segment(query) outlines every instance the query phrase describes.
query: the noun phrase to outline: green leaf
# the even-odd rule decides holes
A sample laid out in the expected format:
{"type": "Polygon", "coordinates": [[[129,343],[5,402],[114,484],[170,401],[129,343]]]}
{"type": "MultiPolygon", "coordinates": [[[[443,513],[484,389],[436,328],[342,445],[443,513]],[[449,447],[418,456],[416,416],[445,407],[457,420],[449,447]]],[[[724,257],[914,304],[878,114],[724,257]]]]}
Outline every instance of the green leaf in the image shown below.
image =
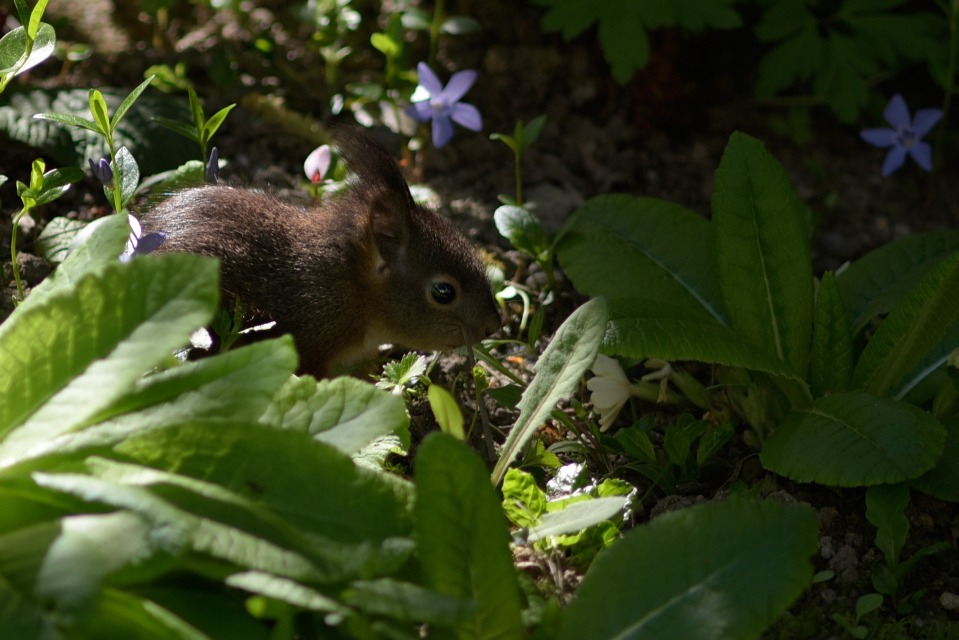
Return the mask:
{"type": "Polygon", "coordinates": [[[738,500],[724,503],[701,505],[660,516],[647,525],[632,530],[597,558],[581,584],[576,598],[562,613],[559,640],[695,638],[699,639],[732,640],[758,637],[809,585],[814,572],[808,558],[819,548],[814,512],[807,506],[738,500]]]}
{"type": "MultiPolygon", "coordinates": [[[[894,308],[864,349],[854,373],[853,384],[873,394],[900,398],[916,383],[908,376],[928,354],[940,346],[942,340],[959,321],[959,298],[954,294],[959,288],[959,252],[942,262],[922,279],[908,295],[894,308]]],[[[959,345],[945,345],[947,353],[959,345]]]]}
{"type": "Polygon", "coordinates": [[[69,126],[78,127],[99,134],[100,130],[96,122],[92,120],[71,114],[53,113],[39,113],[33,116],[35,119],[47,120],[69,126]]]}
{"type": "Polygon", "coordinates": [[[112,131],[107,104],[101,92],[96,89],[91,89],[88,98],[90,112],[99,132],[103,135],[109,137],[112,131]]]}
{"type": "Polygon", "coordinates": [[[848,391],[850,387],[854,357],[852,339],[847,317],[833,272],[825,272],[822,277],[816,302],[811,352],[811,366],[810,379],[811,389],[814,397],[848,391]]]}
{"type": "Polygon", "coordinates": [[[116,129],[118,125],[130,108],[143,92],[148,87],[155,77],[154,75],[151,75],[139,85],[130,92],[122,101],[117,108],[110,124],[110,130],[116,129]]]}
{"type": "Polygon", "coordinates": [[[65,259],[71,243],[77,235],[88,223],[70,219],[63,216],[59,216],[50,220],[37,238],[36,245],[38,254],[52,264],[58,265],[65,259]]]}
{"type": "Polygon", "coordinates": [[[40,23],[28,57],[24,58],[28,44],[28,35],[25,27],[18,27],[0,38],[0,76],[12,74],[19,75],[41,63],[52,55],[56,47],[56,37],[53,27],[45,23],[40,23]]]}
{"type": "Polygon", "coordinates": [[[206,122],[203,129],[203,138],[207,141],[213,137],[236,104],[235,103],[221,109],[211,116],[206,122]]]}
{"type": "Polygon", "coordinates": [[[409,445],[409,421],[402,398],[379,390],[370,384],[348,377],[317,381],[309,376],[291,378],[258,419],[261,423],[282,429],[290,429],[307,433],[317,439],[335,447],[347,455],[352,455],[381,436],[391,433],[399,434],[405,447],[409,445]]]}
{"type": "Polygon", "coordinates": [[[114,448],[116,452],[144,465],[164,469],[175,469],[177,473],[218,485],[241,496],[252,498],[276,512],[304,531],[345,543],[381,541],[407,535],[410,528],[407,502],[410,498],[408,489],[384,478],[383,474],[358,467],[344,454],[302,432],[287,429],[281,430],[257,424],[233,422],[212,426],[202,422],[175,425],[169,428],[156,428],[132,434],[114,448]]]}
{"type": "Polygon", "coordinates": [[[714,231],[709,222],[698,215],[676,204],[651,198],[638,198],[620,195],[606,195],[593,198],[573,214],[573,220],[557,246],[557,253],[562,266],[577,289],[592,296],[604,296],[608,298],[639,297],[685,307],[695,318],[703,315],[703,310],[723,324],[727,322],[716,272],[714,231]]]}
{"type": "Polygon", "coordinates": [[[195,128],[195,125],[192,125],[182,122],[165,118],[156,118],[156,123],[163,127],[172,131],[195,142],[199,142],[199,135],[195,128]]]}
{"type": "Polygon", "coordinates": [[[119,174],[120,180],[121,202],[123,205],[127,204],[134,195],[139,184],[140,174],[139,167],[129,150],[125,147],[121,147],[117,152],[114,161],[114,168],[119,174]]]}
{"type": "Polygon", "coordinates": [[[189,104],[192,117],[195,125],[196,131],[202,135],[205,123],[205,118],[202,105],[196,92],[192,85],[188,85],[188,90],[189,104]]]}
{"type": "Polygon", "coordinates": [[[874,396],[863,392],[850,392],[819,398],[807,407],[795,411],[786,417],[767,440],[761,453],[762,464],[769,470],[800,482],[814,482],[834,486],[866,486],[896,483],[915,478],[932,468],[942,452],[946,434],[942,425],[930,414],[912,405],[874,396]]]}
{"type": "Polygon", "coordinates": [[[772,353],[753,343],[740,333],[718,323],[704,314],[698,318],[685,307],[663,302],[640,299],[620,299],[609,302],[609,325],[603,340],[602,352],[606,354],[637,358],[653,357],[668,360],[692,360],[760,371],[802,383],[803,379],[772,353]]]}
{"type": "Polygon", "coordinates": [[[535,431],[553,410],[558,402],[568,397],[577,387],[586,370],[594,361],[606,327],[608,315],[606,301],[602,298],[594,298],[574,311],[559,328],[534,368],[536,375],[523,394],[519,405],[520,415],[510,432],[492,474],[493,485],[499,485],[508,467],[517,455],[523,450],[535,431]]]}
{"type": "Polygon", "coordinates": [[[547,120],[547,116],[543,114],[534,118],[522,127],[523,147],[525,149],[532,145],[539,137],[547,120]]]}
{"type": "Polygon", "coordinates": [[[944,260],[959,251],[959,231],[951,230],[918,235],[896,240],[880,247],[854,262],[835,276],[848,314],[853,334],[858,334],[873,318],[888,313],[915,287],[917,283],[944,260]]]}
{"type": "Polygon", "coordinates": [[[545,494],[539,487],[531,474],[515,468],[510,468],[505,475],[502,487],[503,500],[502,502],[503,510],[508,519],[514,524],[521,527],[531,527],[539,523],[542,516],[546,511],[547,500],[545,494]]]}
{"type": "Polygon", "coordinates": [[[0,458],[17,457],[34,444],[87,425],[90,418],[128,391],[138,378],[169,356],[171,350],[182,345],[194,329],[210,320],[217,301],[217,263],[190,255],[171,255],[145,256],[128,264],[117,263],[82,278],[73,289],[60,288],[32,307],[21,306],[0,328],[0,393],[7,399],[0,408],[0,434],[6,437],[0,447],[0,458]]]}
{"type": "Polygon", "coordinates": [[[544,230],[539,220],[526,208],[508,205],[497,207],[494,213],[494,221],[499,232],[502,236],[508,239],[515,248],[535,258],[548,249],[549,244],[544,230]]]}
{"type": "Polygon", "coordinates": [[[949,418],[942,421],[948,433],[942,455],[934,467],[912,483],[913,487],[927,494],[946,501],[959,502],[959,418],[949,418]]]}
{"type": "Polygon", "coordinates": [[[712,204],[718,258],[717,263],[720,286],[732,326],[766,351],[777,355],[797,374],[804,375],[807,367],[813,314],[813,282],[808,233],[803,216],[803,207],[785,171],[759,140],[742,133],[733,133],[715,175],[715,187],[712,204]]]}
{"type": "Polygon", "coordinates": [[[469,600],[442,595],[414,584],[402,582],[389,578],[372,581],[354,581],[344,595],[346,602],[366,613],[387,616],[400,622],[423,622],[442,627],[454,627],[468,622],[475,614],[475,605],[469,600]]]}
{"type": "Polygon", "coordinates": [[[30,14],[30,18],[26,26],[29,37],[36,38],[40,29],[42,17],[46,7],[48,0],[37,0],[30,14]]]}
{"type": "Polygon", "coordinates": [[[909,524],[906,511],[910,498],[910,489],[906,483],[869,486],[866,491],[866,518],[877,530],[875,544],[883,553],[887,564],[893,568],[898,565],[900,554],[908,536],[909,524]]]}
{"type": "Polygon", "coordinates": [[[464,425],[464,419],[462,413],[453,396],[440,386],[434,384],[429,386],[428,397],[430,407],[442,431],[453,436],[461,441],[465,440],[464,425]]]}
{"type": "Polygon", "coordinates": [[[453,35],[466,35],[480,32],[481,28],[480,23],[473,18],[466,16],[451,16],[444,21],[440,28],[441,33],[453,35]]]}
{"type": "Polygon", "coordinates": [[[571,503],[562,510],[543,514],[540,523],[530,529],[528,539],[532,541],[540,540],[552,536],[575,533],[601,522],[611,519],[622,511],[627,503],[627,499],[623,497],[602,497],[571,503]]]}
{"type": "Polygon", "coordinates": [[[352,612],[341,603],[309,587],[290,579],[274,575],[261,571],[248,571],[229,575],[223,582],[228,586],[271,598],[305,610],[347,615],[352,612]]]}
{"type": "Polygon", "coordinates": [[[384,54],[388,59],[399,55],[401,49],[401,45],[395,41],[387,34],[378,32],[372,34],[370,38],[371,45],[377,50],[384,54]]]}
{"type": "MultiPolygon", "coordinates": [[[[95,123],[83,117],[89,115],[87,91],[78,89],[35,89],[14,94],[7,103],[0,107],[0,134],[37,149],[61,166],[75,166],[86,167],[88,158],[99,158],[111,154],[95,123]],[[59,114],[65,119],[55,124],[59,114]],[[42,114],[41,119],[35,119],[33,114],[42,114]]],[[[195,146],[179,136],[170,136],[154,121],[160,117],[178,120],[186,119],[186,106],[180,97],[149,92],[142,95],[113,133],[115,146],[126,146],[139,160],[141,171],[144,175],[152,175],[184,163],[195,155],[195,146]]],[[[127,92],[103,86],[100,90],[109,106],[118,105],[127,92]]]]}
{"type": "Polygon", "coordinates": [[[506,522],[484,465],[468,447],[448,435],[433,433],[422,442],[416,459],[415,478],[417,497],[414,509],[414,529],[425,585],[443,595],[474,600],[477,608],[471,620],[457,627],[476,638],[523,638],[525,634],[520,618],[520,592],[509,548],[506,522]]]}

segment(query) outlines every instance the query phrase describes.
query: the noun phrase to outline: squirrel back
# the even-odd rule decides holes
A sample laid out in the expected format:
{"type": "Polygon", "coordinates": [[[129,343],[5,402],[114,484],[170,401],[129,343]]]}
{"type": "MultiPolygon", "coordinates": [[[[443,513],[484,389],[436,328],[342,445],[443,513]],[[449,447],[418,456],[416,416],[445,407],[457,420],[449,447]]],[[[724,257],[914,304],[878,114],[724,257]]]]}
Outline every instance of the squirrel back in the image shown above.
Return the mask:
{"type": "Polygon", "coordinates": [[[167,199],[142,219],[143,233],[162,231],[168,235],[158,252],[182,251],[219,258],[221,265],[221,287],[226,297],[239,299],[249,313],[276,322],[275,331],[292,334],[300,356],[300,372],[322,377],[371,356],[380,344],[391,343],[414,349],[441,350],[479,341],[500,328],[500,318],[484,269],[470,243],[448,220],[416,204],[395,162],[381,146],[353,130],[339,132],[335,140],[355,179],[345,192],[312,209],[294,205],[268,194],[244,188],[208,186],[184,190],[167,199]]]}

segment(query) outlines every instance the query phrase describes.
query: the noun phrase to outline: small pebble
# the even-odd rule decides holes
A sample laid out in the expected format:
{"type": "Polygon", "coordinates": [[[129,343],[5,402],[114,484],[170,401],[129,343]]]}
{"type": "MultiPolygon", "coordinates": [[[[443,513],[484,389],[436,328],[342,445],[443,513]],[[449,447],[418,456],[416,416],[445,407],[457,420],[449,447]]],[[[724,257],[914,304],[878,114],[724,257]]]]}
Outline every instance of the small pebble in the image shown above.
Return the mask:
{"type": "Polygon", "coordinates": [[[952,612],[959,611],[959,595],[949,592],[943,592],[940,596],[939,600],[942,607],[946,610],[952,612]]]}

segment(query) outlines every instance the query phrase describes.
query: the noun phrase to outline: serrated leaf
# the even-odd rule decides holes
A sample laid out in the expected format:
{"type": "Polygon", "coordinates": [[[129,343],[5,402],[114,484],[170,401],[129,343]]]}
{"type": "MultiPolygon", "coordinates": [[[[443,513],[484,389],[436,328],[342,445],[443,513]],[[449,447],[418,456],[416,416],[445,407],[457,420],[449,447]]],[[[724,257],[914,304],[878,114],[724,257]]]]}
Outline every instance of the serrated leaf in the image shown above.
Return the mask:
{"type": "Polygon", "coordinates": [[[702,505],[663,515],[647,525],[634,529],[597,558],[581,584],[575,601],[561,613],[559,640],[690,638],[724,640],[755,638],[798,597],[811,581],[813,572],[809,557],[819,548],[814,512],[807,506],[734,500],[726,503],[702,505]]]}
{"type": "Polygon", "coordinates": [[[761,455],[762,464],[769,470],[799,482],[815,482],[832,486],[867,486],[900,482],[918,477],[933,467],[942,452],[946,436],[945,429],[932,415],[912,405],[856,391],[823,397],[813,401],[810,406],[794,411],[781,422],[765,443],[761,455]]]}
{"type": "Polygon", "coordinates": [[[778,355],[796,374],[803,375],[807,367],[813,312],[813,284],[808,232],[804,221],[802,205],[785,171],[759,140],[738,132],[732,135],[716,173],[712,207],[718,259],[717,263],[720,286],[732,327],[766,351],[778,355]]]}
{"type": "Polygon", "coordinates": [[[700,216],[676,204],[651,198],[612,195],[595,197],[574,213],[573,220],[557,246],[559,260],[571,281],[583,293],[610,298],[639,297],[687,307],[690,315],[697,318],[707,313],[721,323],[727,322],[715,266],[715,235],[712,225],[700,216]]]}
{"type": "Polygon", "coordinates": [[[304,610],[330,613],[349,614],[350,610],[341,603],[309,587],[290,579],[274,575],[261,571],[248,571],[234,574],[225,578],[224,583],[228,586],[268,597],[291,605],[304,610]]]}
{"type": "MultiPolygon", "coordinates": [[[[855,371],[853,381],[855,385],[877,395],[887,395],[899,398],[913,385],[905,378],[930,352],[939,347],[942,340],[959,321],[959,298],[954,294],[959,288],[959,252],[944,260],[922,279],[908,295],[897,305],[883,322],[862,353],[855,371]]],[[[946,345],[946,353],[959,345],[946,345]]]]}
{"type": "Polygon", "coordinates": [[[297,378],[291,378],[275,397],[259,418],[261,423],[282,429],[290,429],[303,432],[331,445],[348,455],[352,455],[379,437],[393,432],[400,436],[405,446],[409,445],[409,421],[402,398],[377,389],[368,383],[347,377],[318,381],[307,375],[297,378]]]}
{"type": "Polygon", "coordinates": [[[959,251],[959,231],[950,230],[912,236],[896,240],[880,247],[854,262],[835,276],[848,316],[853,334],[858,334],[871,319],[887,313],[907,295],[923,277],[948,257],[959,251]]]}
{"type": "Polygon", "coordinates": [[[0,447],[0,458],[10,461],[35,444],[86,425],[88,420],[127,391],[138,378],[168,356],[172,349],[183,345],[190,333],[210,319],[218,298],[216,262],[194,256],[172,255],[144,256],[128,264],[117,263],[81,279],[73,289],[55,291],[37,305],[17,310],[0,328],[0,393],[7,399],[0,408],[0,432],[6,436],[0,447]]]}
{"type": "Polygon", "coordinates": [[[810,386],[814,397],[832,393],[849,391],[854,363],[852,335],[833,272],[826,272],[821,279],[816,304],[811,352],[810,386]]]}
{"type": "Polygon", "coordinates": [[[492,474],[493,485],[500,485],[507,468],[559,402],[569,396],[579,383],[586,370],[594,361],[606,328],[608,316],[606,301],[602,298],[594,298],[574,311],[559,328],[534,368],[536,375],[523,394],[519,404],[520,416],[510,431],[492,474]]]}
{"type": "Polygon", "coordinates": [[[486,468],[477,456],[462,443],[444,434],[429,434],[420,447],[416,458],[415,479],[417,498],[414,509],[414,531],[426,586],[444,595],[473,600],[476,604],[476,611],[469,621],[458,626],[475,638],[522,638],[525,634],[520,618],[520,594],[509,548],[506,522],[495,493],[489,482],[486,468]]]}

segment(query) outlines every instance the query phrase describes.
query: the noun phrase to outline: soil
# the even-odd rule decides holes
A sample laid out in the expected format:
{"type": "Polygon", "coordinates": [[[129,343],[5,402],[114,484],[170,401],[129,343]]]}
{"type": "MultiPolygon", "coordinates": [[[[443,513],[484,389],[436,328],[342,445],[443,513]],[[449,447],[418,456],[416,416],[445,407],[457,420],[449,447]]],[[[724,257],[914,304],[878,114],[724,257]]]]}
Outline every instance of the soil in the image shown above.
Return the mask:
{"type": "MultiPolygon", "coordinates": [[[[834,269],[897,237],[959,225],[958,144],[945,145],[935,173],[927,174],[911,163],[885,180],[879,174],[884,152],[860,141],[858,127],[842,125],[824,108],[794,110],[757,103],[752,92],[761,49],[748,32],[708,32],[694,36],[671,30],[653,32],[651,63],[624,87],[614,82],[592,31],[569,43],[538,28],[542,11],[531,4],[461,0],[449,8],[476,19],[483,27],[481,34],[444,38],[435,68],[444,79],[459,69],[477,69],[478,81],[463,100],[476,105],[484,116],[483,134],[460,130],[445,149],[426,149],[413,169],[439,196],[439,206],[516,279],[535,292],[543,290],[544,275],[524,260],[497,232],[491,218],[499,195],[514,193],[514,167],[508,148],[487,138],[490,132],[511,132],[517,120],[548,115],[542,136],[529,150],[523,166],[525,191],[548,230],[555,231],[578,205],[597,194],[615,192],[663,198],[709,216],[713,174],[730,134],[738,129],[760,138],[784,166],[811,213],[815,273],[834,269]]],[[[86,42],[94,48],[92,57],[69,66],[50,60],[22,81],[46,87],[136,86],[148,65],[183,61],[209,113],[231,102],[239,103],[216,138],[228,179],[301,197],[302,161],[316,143],[315,128],[292,127],[254,107],[249,95],[273,96],[290,112],[318,123],[332,120],[321,60],[310,42],[311,28],[291,18],[284,1],[242,2],[243,12],[217,11],[185,2],[173,3],[168,22],[159,23],[131,0],[96,0],[98,11],[70,0],[51,0],[47,11],[61,41],[86,42]],[[226,58],[234,82],[219,85],[210,79],[226,58]],[[275,49],[268,54],[256,49],[256,38],[269,36],[275,49]]],[[[816,571],[832,570],[833,579],[815,584],[764,637],[770,638],[842,638],[845,633],[831,615],[852,613],[858,596],[871,592],[870,569],[883,559],[873,543],[875,531],[866,520],[863,492],[794,483],[767,474],[739,435],[722,454],[707,481],[680,488],[679,497],[653,494],[646,513],[715,498],[731,481],[742,480],[777,499],[807,502],[817,509],[821,533],[820,553],[814,559],[816,571]]],[[[936,542],[948,542],[949,549],[920,564],[909,576],[899,612],[887,605],[871,622],[875,638],[959,638],[959,507],[914,492],[909,511],[911,530],[903,557],[936,542]]],[[[86,220],[108,214],[99,188],[90,178],[20,227],[25,281],[33,286],[50,272],[48,264],[32,254],[34,237],[56,214],[86,220]]],[[[35,151],[18,144],[0,144],[0,172],[11,178],[0,190],[0,255],[8,256],[11,218],[17,212],[14,180],[25,180],[35,151]]],[[[886,126],[881,116],[885,98],[898,91],[914,106],[934,105],[941,100],[930,81],[902,76],[876,88],[876,102],[862,115],[861,126],[886,126]]],[[[546,306],[542,344],[582,298],[566,283],[546,306]]],[[[344,62],[343,75],[352,81],[373,80],[383,64],[379,54],[359,49],[344,62]]],[[[469,369],[464,359],[453,356],[440,360],[439,375],[455,379],[469,369]]],[[[516,351],[508,361],[521,375],[531,376],[532,356],[516,351]]],[[[516,415],[490,403],[495,427],[507,429],[516,415]]],[[[9,259],[3,271],[6,302],[11,292],[9,259]]],[[[367,22],[378,19],[370,3],[360,3],[367,22]]],[[[503,334],[517,334],[517,308],[503,334]]],[[[416,414],[414,424],[428,429],[429,418],[416,414]]],[[[422,36],[414,44],[415,53],[425,55],[422,36]]]]}

